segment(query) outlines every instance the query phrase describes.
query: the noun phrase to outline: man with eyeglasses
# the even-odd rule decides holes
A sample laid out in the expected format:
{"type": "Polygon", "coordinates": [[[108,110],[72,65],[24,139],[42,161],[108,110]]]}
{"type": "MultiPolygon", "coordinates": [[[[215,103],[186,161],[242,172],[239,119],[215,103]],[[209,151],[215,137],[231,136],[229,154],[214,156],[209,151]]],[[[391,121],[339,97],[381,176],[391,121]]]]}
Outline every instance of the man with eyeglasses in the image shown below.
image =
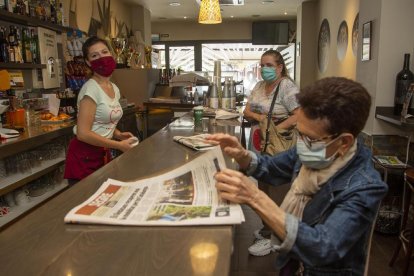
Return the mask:
{"type": "Polygon", "coordinates": [[[297,96],[300,107],[297,113],[297,145],[292,149],[273,157],[257,155],[244,149],[235,137],[225,134],[211,135],[208,139],[219,144],[225,152],[238,162],[241,172],[227,169],[216,174],[216,186],[222,198],[232,202],[248,204],[273,230],[272,240],[268,246],[268,251],[278,251],[277,265],[282,269],[280,275],[293,275],[300,269],[304,275],[363,275],[366,263],[367,248],[373,223],[381,200],[387,192],[387,187],[372,164],[370,150],[357,140],[367,120],[371,104],[371,98],[365,88],[355,81],[338,77],[330,77],[318,81],[312,85],[303,89],[297,96]],[[280,206],[262,192],[247,175],[272,185],[279,185],[291,181],[291,188],[280,206]]]}

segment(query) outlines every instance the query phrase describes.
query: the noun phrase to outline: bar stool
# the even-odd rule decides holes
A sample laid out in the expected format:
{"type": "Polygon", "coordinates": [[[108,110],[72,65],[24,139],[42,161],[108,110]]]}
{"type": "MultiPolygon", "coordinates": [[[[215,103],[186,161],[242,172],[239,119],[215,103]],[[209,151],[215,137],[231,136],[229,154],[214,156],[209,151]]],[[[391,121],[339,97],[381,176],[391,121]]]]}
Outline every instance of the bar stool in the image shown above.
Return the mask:
{"type": "Polygon", "coordinates": [[[389,264],[391,267],[394,264],[399,254],[401,247],[403,247],[405,258],[404,256],[403,275],[407,275],[413,251],[414,239],[414,218],[410,226],[407,226],[408,217],[409,209],[410,209],[412,193],[414,193],[414,168],[408,168],[404,174],[404,180],[403,203],[403,215],[401,231],[399,237],[399,241],[389,264]]]}

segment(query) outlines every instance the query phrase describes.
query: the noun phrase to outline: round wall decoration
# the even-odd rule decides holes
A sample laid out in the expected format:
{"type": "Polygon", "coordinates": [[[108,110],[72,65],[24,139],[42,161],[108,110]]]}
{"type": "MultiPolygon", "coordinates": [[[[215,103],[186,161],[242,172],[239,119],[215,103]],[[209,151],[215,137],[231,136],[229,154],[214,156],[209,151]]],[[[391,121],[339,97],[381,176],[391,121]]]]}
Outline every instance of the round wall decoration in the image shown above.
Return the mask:
{"type": "Polygon", "coordinates": [[[352,48],[353,54],[356,58],[357,54],[358,44],[359,28],[359,14],[358,12],[354,20],[352,31],[352,48]]]}
{"type": "Polygon", "coordinates": [[[318,42],[318,63],[319,71],[322,73],[326,71],[329,60],[330,37],[330,29],[329,24],[327,19],[324,19],[321,24],[319,33],[318,42]]]}
{"type": "Polygon", "coordinates": [[[342,61],[344,58],[345,57],[348,45],[348,26],[346,22],[347,21],[342,21],[339,27],[337,37],[337,56],[340,61],[342,61]]]}

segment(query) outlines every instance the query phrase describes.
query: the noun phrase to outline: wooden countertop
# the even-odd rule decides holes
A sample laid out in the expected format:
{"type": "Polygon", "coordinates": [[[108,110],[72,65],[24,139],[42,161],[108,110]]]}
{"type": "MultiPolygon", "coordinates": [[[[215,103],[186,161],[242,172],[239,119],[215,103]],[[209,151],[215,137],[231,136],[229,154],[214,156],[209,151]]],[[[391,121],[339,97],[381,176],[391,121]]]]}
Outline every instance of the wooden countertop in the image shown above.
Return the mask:
{"type": "MultiPolygon", "coordinates": [[[[219,249],[214,275],[229,275],[232,249],[232,226],[145,227],[64,224],[63,219],[68,211],[91,196],[108,177],[123,181],[128,181],[153,175],[174,168],[187,162],[201,154],[173,141],[172,135],[190,135],[196,132],[228,132],[236,135],[240,129],[234,121],[228,124],[222,120],[218,126],[208,119],[203,119],[203,123],[191,130],[176,130],[166,127],[80,182],[52,199],[7,228],[0,232],[0,247],[3,253],[0,262],[2,274],[7,275],[167,275],[195,275],[189,253],[192,246],[202,242],[209,242],[217,244],[219,249]]],[[[234,168],[234,163],[227,158],[227,165],[234,168]]]]}

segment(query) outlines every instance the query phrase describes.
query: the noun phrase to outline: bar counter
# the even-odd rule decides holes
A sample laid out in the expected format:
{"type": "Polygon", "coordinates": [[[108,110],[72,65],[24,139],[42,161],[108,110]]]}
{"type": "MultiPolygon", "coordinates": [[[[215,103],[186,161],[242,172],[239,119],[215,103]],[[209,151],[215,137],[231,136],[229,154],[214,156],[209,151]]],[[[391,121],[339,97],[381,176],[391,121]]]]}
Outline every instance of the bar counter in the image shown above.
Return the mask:
{"type": "Polygon", "coordinates": [[[66,122],[57,124],[51,123],[42,123],[41,125],[29,126],[26,127],[19,137],[5,140],[0,140],[0,159],[4,158],[11,155],[28,150],[35,147],[45,144],[54,139],[59,137],[73,133],[72,129],[75,124],[74,120],[66,122]]]}
{"type": "MultiPolygon", "coordinates": [[[[129,151],[123,154],[93,174],[71,187],[0,232],[0,247],[3,253],[0,259],[1,275],[170,275],[197,275],[198,266],[193,268],[190,256],[190,249],[196,244],[206,242],[217,244],[219,250],[213,275],[229,275],[232,249],[232,225],[216,226],[151,227],[66,224],[62,221],[67,212],[90,197],[107,178],[128,181],[149,177],[179,166],[202,154],[172,141],[173,135],[192,135],[199,132],[226,132],[238,135],[240,130],[238,121],[219,122],[215,123],[210,119],[203,119],[203,123],[192,129],[173,129],[167,126],[129,151]]],[[[227,167],[235,168],[231,159],[226,159],[227,167]]]]}

